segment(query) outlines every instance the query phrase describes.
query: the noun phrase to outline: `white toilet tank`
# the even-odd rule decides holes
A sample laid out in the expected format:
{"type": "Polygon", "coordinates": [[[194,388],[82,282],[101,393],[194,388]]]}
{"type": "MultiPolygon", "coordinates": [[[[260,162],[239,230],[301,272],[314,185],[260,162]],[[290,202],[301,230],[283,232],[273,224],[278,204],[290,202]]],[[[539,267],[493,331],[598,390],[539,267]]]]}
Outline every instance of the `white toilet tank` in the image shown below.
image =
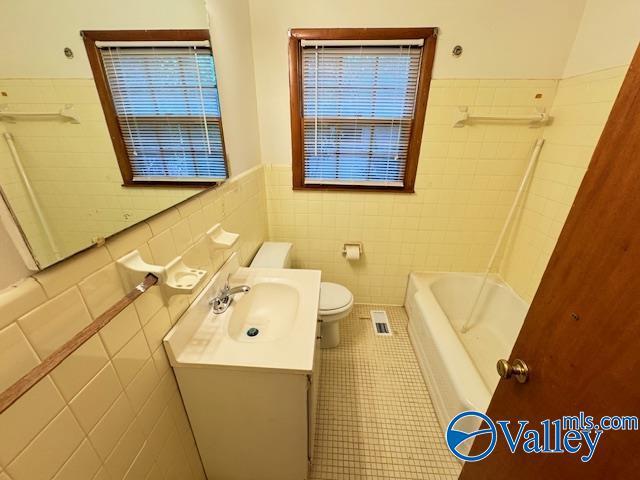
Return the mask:
{"type": "Polygon", "coordinates": [[[250,265],[250,267],[259,268],[291,268],[291,252],[293,247],[293,243],[281,242],[264,242],[255,256],[250,265]]]}

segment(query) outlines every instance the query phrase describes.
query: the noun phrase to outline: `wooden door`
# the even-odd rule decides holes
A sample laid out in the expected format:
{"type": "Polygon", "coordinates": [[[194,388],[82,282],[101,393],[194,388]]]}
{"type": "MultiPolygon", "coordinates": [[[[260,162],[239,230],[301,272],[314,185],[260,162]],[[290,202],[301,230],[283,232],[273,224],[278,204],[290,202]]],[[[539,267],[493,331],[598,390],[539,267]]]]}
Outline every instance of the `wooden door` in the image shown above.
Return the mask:
{"type": "MultiPolygon", "coordinates": [[[[518,419],[530,420],[541,432],[540,421],[584,412],[597,418],[606,415],[640,415],[640,49],[635,56],[595,151],[591,162],[512,352],[510,360],[522,359],[531,370],[528,382],[520,385],[515,379],[501,380],[486,413],[490,418],[511,420],[515,434],[518,419]]],[[[459,478],[466,480],[489,479],[623,479],[640,478],[640,431],[604,431],[590,462],[582,462],[579,455],[563,453],[527,454],[520,448],[511,454],[504,436],[497,435],[498,441],[493,452],[480,461],[466,463],[459,478]]],[[[470,454],[482,453],[489,444],[488,435],[480,435],[475,441],[470,454]]]]}

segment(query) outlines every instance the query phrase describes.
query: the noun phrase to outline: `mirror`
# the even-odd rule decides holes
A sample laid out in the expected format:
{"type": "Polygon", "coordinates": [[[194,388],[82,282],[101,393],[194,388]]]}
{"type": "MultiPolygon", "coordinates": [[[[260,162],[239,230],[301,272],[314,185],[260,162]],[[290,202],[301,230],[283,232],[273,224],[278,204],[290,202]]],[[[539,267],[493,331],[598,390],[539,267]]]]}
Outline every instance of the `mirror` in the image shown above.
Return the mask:
{"type": "Polygon", "coordinates": [[[2,194],[39,268],[43,268],[59,261],[202,191],[203,187],[185,186],[123,186],[123,180],[80,32],[81,30],[208,29],[206,9],[203,0],[185,0],[178,2],[163,0],[114,0],[88,3],[82,0],[64,0],[56,2],[23,0],[19,2],[5,2],[0,20],[0,157],[0,186],[2,194]]]}

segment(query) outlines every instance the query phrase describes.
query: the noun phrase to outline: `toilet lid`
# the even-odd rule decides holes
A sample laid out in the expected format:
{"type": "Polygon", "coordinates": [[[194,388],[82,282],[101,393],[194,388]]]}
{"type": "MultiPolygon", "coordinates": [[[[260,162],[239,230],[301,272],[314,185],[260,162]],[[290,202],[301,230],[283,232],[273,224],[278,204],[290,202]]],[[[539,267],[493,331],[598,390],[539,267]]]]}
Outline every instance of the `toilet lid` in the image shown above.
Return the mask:
{"type": "Polygon", "coordinates": [[[322,282],[320,288],[319,311],[328,311],[340,309],[350,304],[353,298],[351,292],[345,287],[336,283],[326,282],[322,282]]]}

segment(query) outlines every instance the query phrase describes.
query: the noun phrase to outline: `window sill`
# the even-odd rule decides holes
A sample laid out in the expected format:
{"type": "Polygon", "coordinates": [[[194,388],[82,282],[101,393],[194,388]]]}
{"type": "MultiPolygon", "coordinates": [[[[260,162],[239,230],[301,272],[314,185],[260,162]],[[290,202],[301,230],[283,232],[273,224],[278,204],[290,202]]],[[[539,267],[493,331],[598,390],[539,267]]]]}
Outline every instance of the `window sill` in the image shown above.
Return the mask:
{"type": "Polygon", "coordinates": [[[172,187],[195,188],[206,188],[215,187],[220,185],[224,182],[187,182],[173,181],[169,182],[165,181],[126,181],[120,186],[125,187],[172,187]]]}
{"type": "Polygon", "coordinates": [[[404,193],[411,194],[415,193],[414,188],[408,186],[402,187],[380,186],[373,185],[369,186],[365,185],[343,185],[319,184],[317,185],[309,185],[297,186],[295,185],[291,188],[295,191],[332,191],[355,192],[368,192],[391,193],[404,193]]]}

